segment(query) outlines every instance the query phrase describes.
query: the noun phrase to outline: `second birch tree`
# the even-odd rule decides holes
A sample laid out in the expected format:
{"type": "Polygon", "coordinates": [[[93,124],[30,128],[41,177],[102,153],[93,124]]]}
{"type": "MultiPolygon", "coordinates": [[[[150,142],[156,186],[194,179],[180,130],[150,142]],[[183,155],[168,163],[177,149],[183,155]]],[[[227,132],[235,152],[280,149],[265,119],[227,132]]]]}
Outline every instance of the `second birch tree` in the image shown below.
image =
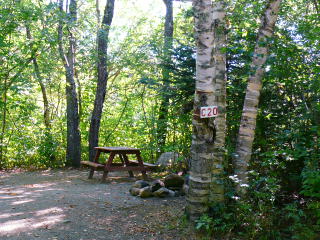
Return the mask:
{"type": "Polygon", "coordinates": [[[261,20],[261,26],[259,30],[253,56],[253,60],[250,69],[250,74],[247,87],[243,108],[240,126],[236,144],[236,150],[234,156],[234,171],[237,178],[236,190],[239,195],[246,193],[246,189],[248,182],[248,174],[247,172],[252,153],[252,147],[255,133],[256,123],[260,93],[262,86],[262,79],[265,72],[265,64],[268,56],[269,48],[269,42],[273,34],[280,7],[281,0],[269,0],[265,11],[261,20]]]}

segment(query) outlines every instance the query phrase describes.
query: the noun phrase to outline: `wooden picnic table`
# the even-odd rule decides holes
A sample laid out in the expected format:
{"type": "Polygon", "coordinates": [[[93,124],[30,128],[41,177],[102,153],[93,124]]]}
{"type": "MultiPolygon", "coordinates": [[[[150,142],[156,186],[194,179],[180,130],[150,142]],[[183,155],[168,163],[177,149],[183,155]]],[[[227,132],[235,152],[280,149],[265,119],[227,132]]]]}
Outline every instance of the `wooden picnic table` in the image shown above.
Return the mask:
{"type": "Polygon", "coordinates": [[[128,171],[130,177],[134,177],[133,171],[141,171],[143,178],[146,179],[146,171],[150,171],[157,167],[154,164],[144,163],[141,157],[140,149],[136,148],[124,147],[95,147],[96,151],[97,150],[94,162],[88,161],[81,161],[81,164],[89,166],[91,168],[88,179],[92,179],[93,175],[94,175],[94,171],[103,171],[102,181],[106,181],[105,180],[109,172],[114,171],[128,171]],[[108,153],[110,154],[107,160],[104,164],[99,163],[99,158],[101,153],[108,153]],[[130,161],[127,155],[131,154],[136,155],[137,161],[130,161]],[[117,154],[122,162],[118,163],[113,162],[117,154]]]}

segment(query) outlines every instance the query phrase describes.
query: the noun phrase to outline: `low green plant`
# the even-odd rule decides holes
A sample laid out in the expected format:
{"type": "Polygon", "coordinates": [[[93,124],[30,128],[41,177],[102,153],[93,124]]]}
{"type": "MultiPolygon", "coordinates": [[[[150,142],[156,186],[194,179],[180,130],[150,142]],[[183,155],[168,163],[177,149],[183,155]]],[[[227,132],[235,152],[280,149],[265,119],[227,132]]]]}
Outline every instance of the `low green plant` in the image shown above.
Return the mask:
{"type": "Polygon", "coordinates": [[[198,230],[203,229],[209,232],[211,231],[211,225],[214,221],[213,222],[213,218],[206,214],[202,215],[199,219],[199,220],[196,221],[196,229],[198,230]]]}
{"type": "Polygon", "coordinates": [[[306,239],[311,240],[320,239],[320,202],[314,200],[301,198],[299,195],[295,196],[295,200],[286,199],[287,203],[279,201],[279,196],[282,194],[279,182],[276,178],[256,175],[253,178],[250,186],[246,198],[240,198],[234,195],[233,191],[226,193],[226,200],[225,204],[215,204],[210,206],[211,212],[200,217],[196,224],[196,229],[205,231],[207,235],[215,239],[252,240],[273,240],[306,239]]]}
{"type": "Polygon", "coordinates": [[[311,170],[313,171],[305,171],[302,173],[303,179],[303,185],[301,193],[306,196],[309,197],[320,199],[320,172],[316,170],[311,170]]]}

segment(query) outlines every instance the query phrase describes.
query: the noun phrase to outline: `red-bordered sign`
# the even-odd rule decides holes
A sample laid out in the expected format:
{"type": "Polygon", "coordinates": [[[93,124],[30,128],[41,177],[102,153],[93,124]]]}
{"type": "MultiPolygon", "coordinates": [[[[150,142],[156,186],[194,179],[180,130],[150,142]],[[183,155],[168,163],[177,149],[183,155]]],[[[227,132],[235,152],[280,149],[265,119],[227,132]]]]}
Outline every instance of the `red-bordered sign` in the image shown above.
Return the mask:
{"type": "Polygon", "coordinates": [[[218,107],[216,106],[207,106],[205,107],[201,107],[200,112],[200,118],[209,118],[216,117],[218,114],[218,107]]]}

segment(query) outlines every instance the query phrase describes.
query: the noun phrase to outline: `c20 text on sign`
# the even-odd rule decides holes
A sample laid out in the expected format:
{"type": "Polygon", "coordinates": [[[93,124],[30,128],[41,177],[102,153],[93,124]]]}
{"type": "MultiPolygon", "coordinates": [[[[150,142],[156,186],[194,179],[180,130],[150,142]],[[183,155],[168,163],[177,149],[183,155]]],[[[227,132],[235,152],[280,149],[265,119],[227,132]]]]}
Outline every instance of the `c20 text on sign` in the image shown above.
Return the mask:
{"type": "Polygon", "coordinates": [[[207,106],[205,107],[201,107],[200,112],[200,118],[207,118],[216,117],[218,114],[218,107],[216,106],[207,106]]]}

